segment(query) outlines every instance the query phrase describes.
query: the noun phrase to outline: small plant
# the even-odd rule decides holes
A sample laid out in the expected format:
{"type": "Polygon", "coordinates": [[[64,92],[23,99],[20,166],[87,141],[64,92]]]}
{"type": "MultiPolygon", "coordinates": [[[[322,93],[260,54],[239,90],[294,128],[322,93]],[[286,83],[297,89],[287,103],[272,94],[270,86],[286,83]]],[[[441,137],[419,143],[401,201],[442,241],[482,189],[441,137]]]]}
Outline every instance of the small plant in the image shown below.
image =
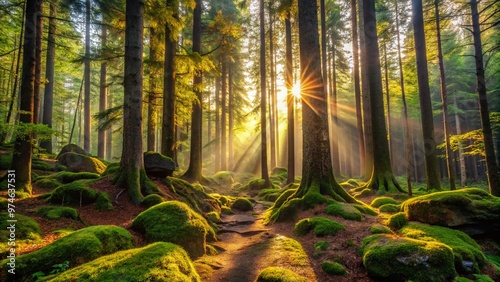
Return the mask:
{"type": "MultiPolygon", "coordinates": [[[[56,274],[65,271],[69,268],[69,261],[64,261],[63,263],[52,265],[53,269],[50,272],[50,274],[56,274]]],[[[43,279],[47,276],[43,271],[38,271],[32,274],[32,278],[36,280],[43,279]]]]}
{"type": "Polygon", "coordinates": [[[327,241],[323,240],[318,242],[314,244],[314,246],[316,250],[320,251],[324,251],[329,247],[329,243],[327,241]]]}

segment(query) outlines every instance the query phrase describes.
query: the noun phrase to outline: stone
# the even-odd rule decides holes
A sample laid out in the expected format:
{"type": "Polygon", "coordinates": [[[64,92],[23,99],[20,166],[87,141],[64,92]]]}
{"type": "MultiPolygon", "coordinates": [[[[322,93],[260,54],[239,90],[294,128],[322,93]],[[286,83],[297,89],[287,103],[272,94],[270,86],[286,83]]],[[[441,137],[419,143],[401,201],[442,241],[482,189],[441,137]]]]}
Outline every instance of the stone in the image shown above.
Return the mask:
{"type": "Polygon", "coordinates": [[[88,172],[100,174],[104,172],[106,168],[105,164],[97,158],[73,152],[67,152],[60,155],[57,159],[59,164],[65,166],[67,169],[67,171],[74,172],[88,172]]]}
{"type": "Polygon", "coordinates": [[[144,163],[146,174],[149,176],[164,178],[168,176],[172,176],[172,175],[176,168],[176,164],[172,159],[161,154],[156,152],[144,152],[144,163]]]}

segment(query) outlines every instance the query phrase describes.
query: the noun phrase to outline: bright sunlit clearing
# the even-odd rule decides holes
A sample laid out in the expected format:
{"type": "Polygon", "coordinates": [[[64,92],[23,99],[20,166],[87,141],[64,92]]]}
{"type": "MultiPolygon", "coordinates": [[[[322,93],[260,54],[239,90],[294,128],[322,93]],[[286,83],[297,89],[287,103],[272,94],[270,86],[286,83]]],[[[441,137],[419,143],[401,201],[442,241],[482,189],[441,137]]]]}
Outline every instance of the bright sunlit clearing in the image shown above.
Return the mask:
{"type": "Polygon", "coordinates": [[[301,96],[301,90],[300,81],[298,81],[293,85],[292,89],[292,93],[295,98],[300,98],[301,96]]]}

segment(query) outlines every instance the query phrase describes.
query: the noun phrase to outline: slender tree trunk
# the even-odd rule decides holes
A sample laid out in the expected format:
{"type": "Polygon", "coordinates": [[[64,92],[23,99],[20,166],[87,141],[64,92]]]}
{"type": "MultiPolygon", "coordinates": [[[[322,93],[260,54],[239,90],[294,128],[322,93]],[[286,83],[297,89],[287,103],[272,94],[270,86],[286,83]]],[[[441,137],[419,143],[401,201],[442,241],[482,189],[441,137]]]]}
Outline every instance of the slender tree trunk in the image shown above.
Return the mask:
{"type": "Polygon", "coordinates": [[[90,77],[90,19],[91,7],[90,0],[86,0],[85,4],[86,10],[86,19],[85,26],[86,24],[85,39],[85,50],[84,79],[85,83],[84,102],[84,149],[89,154],[91,150],[91,120],[90,105],[91,101],[90,92],[90,84],[91,86],[90,77]]]}
{"type": "Polygon", "coordinates": [[[158,41],[159,37],[154,27],[150,27],[150,49],[149,58],[150,60],[149,77],[148,109],[147,137],[147,151],[156,151],[156,139],[157,123],[158,115],[157,117],[158,107],[158,77],[159,71],[158,67],[159,65],[157,51],[158,53],[158,41]]]}
{"type": "MultiPolygon", "coordinates": [[[[43,16],[42,18],[43,9],[42,0],[37,0],[37,15],[36,30],[37,28],[36,35],[36,50],[35,55],[36,59],[35,66],[35,73],[34,96],[34,104],[33,123],[38,123],[40,118],[40,88],[41,82],[42,60],[42,46],[43,24],[43,16]]],[[[34,138],[38,138],[35,135],[34,138]]]]}
{"type": "Polygon", "coordinates": [[[483,135],[486,159],[486,165],[489,188],[492,195],[496,196],[500,196],[500,170],[496,161],[494,149],[493,136],[490,121],[487,96],[487,91],[486,87],[483,60],[483,54],[481,38],[481,33],[479,19],[479,14],[476,0],[470,0],[471,7],[472,23],[473,27],[474,47],[475,54],[476,72],[477,90],[479,98],[479,102],[482,130],[483,128],[483,135]]]}
{"type": "Polygon", "coordinates": [[[287,153],[288,158],[287,167],[287,184],[294,182],[295,176],[295,145],[294,110],[294,102],[295,98],[292,92],[293,84],[293,62],[292,39],[291,23],[290,20],[291,14],[288,10],[285,20],[285,42],[286,40],[285,58],[286,62],[285,63],[286,68],[285,71],[285,80],[287,91],[287,142],[288,140],[287,153]]]}
{"type": "Polygon", "coordinates": [[[228,167],[232,169],[234,165],[234,109],[234,103],[233,80],[233,72],[234,64],[229,64],[228,77],[228,167]]]}
{"type": "MultiPolygon", "coordinates": [[[[54,83],[55,50],[55,36],[57,28],[57,22],[55,18],[57,15],[57,8],[54,3],[50,3],[50,13],[47,44],[46,59],[45,78],[46,82],[44,90],[43,118],[42,120],[43,124],[45,124],[52,129],[53,105],[54,83]]],[[[52,140],[42,140],[40,146],[45,149],[47,153],[52,154],[52,140]]]]}
{"type": "Polygon", "coordinates": [[[339,143],[340,139],[338,134],[339,130],[338,116],[337,97],[337,83],[336,60],[336,49],[334,39],[332,35],[332,44],[331,48],[332,58],[332,90],[331,98],[332,96],[331,103],[331,113],[333,118],[332,123],[332,127],[334,134],[332,134],[332,160],[333,172],[334,176],[339,177],[341,176],[340,167],[340,160],[339,143]]]}
{"type": "MultiPolygon", "coordinates": [[[[20,123],[28,124],[32,124],[34,120],[33,114],[34,112],[34,89],[35,79],[36,49],[36,42],[37,0],[27,0],[26,3],[25,33],[24,34],[23,59],[21,79],[20,106],[20,123]]],[[[15,141],[14,150],[11,167],[15,174],[15,186],[17,191],[28,192],[31,196],[32,190],[31,182],[32,146],[33,137],[29,134],[26,136],[17,136],[15,141]]]]}
{"type": "MultiPolygon", "coordinates": [[[[99,111],[101,112],[106,110],[108,102],[107,101],[107,63],[108,62],[104,61],[101,63],[100,70],[99,105],[99,111]]],[[[105,157],[106,145],[106,129],[99,129],[98,132],[98,157],[103,158],[105,157]]],[[[107,29],[105,25],[101,25],[101,46],[102,48],[106,47],[107,41],[107,29]]]]}
{"type": "Polygon", "coordinates": [[[446,155],[447,169],[449,178],[450,186],[450,190],[456,190],[455,179],[455,167],[450,144],[450,128],[448,120],[447,101],[446,79],[444,67],[443,52],[442,50],[441,37],[440,21],[438,0],[434,1],[435,12],[436,26],[437,38],[438,56],[438,60],[440,75],[440,85],[442,104],[443,118],[443,122],[445,142],[446,148],[445,147],[446,155]]]}
{"type": "MultiPolygon", "coordinates": [[[[104,157],[108,160],[112,160],[113,158],[113,153],[112,140],[113,130],[114,129],[110,128],[106,130],[106,138],[105,136],[106,143],[106,147],[105,145],[106,151],[106,157],[104,157]]],[[[112,108],[113,106],[113,101],[110,97],[109,99],[107,99],[108,104],[107,106],[108,108],[112,108]]],[[[108,94],[109,96],[109,92],[108,90],[108,94]]]]}
{"type": "Polygon", "coordinates": [[[220,77],[216,77],[215,82],[215,105],[216,103],[215,112],[215,166],[215,171],[213,172],[217,172],[221,170],[221,157],[220,152],[221,154],[220,145],[221,134],[220,121],[220,87],[221,81],[220,77]]]}
{"type": "MultiPolygon", "coordinates": [[[[466,171],[466,165],[465,158],[463,150],[463,145],[460,141],[458,144],[459,161],[460,167],[460,173],[461,187],[465,187],[467,178],[466,171]]],[[[456,134],[458,135],[462,134],[460,118],[458,112],[458,108],[457,95],[454,95],[455,118],[456,128],[456,134]]]]}
{"type": "Polygon", "coordinates": [[[276,105],[275,104],[275,78],[274,55],[273,28],[272,7],[270,5],[269,10],[269,48],[270,78],[269,101],[269,116],[270,124],[269,128],[270,132],[270,143],[271,165],[271,169],[276,167],[276,155],[277,151],[276,144],[277,143],[276,136],[278,132],[275,131],[276,128],[277,118],[275,110],[276,105]]]}
{"type": "Polygon", "coordinates": [[[222,73],[221,82],[221,170],[227,170],[227,98],[227,70],[228,60],[224,55],[222,62],[222,66],[221,75],[222,73]]]}
{"type": "Polygon", "coordinates": [[[261,111],[261,175],[262,179],[264,179],[264,187],[269,187],[270,183],[267,160],[267,141],[266,108],[266,96],[267,92],[266,87],[266,70],[265,59],[266,55],[265,46],[265,21],[264,4],[264,0],[260,0],[259,10],[260,30],[260,77],[261,111]]]}
{"type": "Polygon", "coordinates": [[[389,153],[391,157],[391,163],[395,162],[394,161],[394,156],[392,140],[391,127],[391,116],[390,97],[389,84],[388,63],[386,45],[385,41],[383,45],[384,57],[384,63],[385,85],[386,94],[387,112],[387,129],[388,135],[389,153]]]}
{"type": "Polygon", "coordinates": [[[441,190],[439,171],[437,156],[436,144],[434,136],[434,129],[432,107],[430,94],[427,61],[426,43],[424,31],[422,0],[412,0],[414,37],[415,44],[417,71],[417,75],[419,90],[420,105],[422,124],[422,129],[424,144],[426,177],[427,189],[441,190]]]}

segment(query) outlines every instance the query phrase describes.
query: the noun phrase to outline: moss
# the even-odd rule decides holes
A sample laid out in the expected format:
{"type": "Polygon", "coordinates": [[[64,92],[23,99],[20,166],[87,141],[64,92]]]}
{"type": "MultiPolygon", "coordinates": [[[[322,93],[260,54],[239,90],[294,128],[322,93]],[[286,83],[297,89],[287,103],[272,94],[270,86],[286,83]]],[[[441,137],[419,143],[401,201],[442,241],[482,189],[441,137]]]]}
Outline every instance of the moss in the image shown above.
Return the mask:
{"type": "Polygon", "coordinates": [[[91,172],[101,174],[106,170],[106,165],[101,161],[98,158],[73,152],[66,152],[68,153],[60,154],[57,158],[58,162],[63,165],[67,167],[68,171],[77,172],[91,172]]]}
{"type": "Polygon", "coordinates": [[[219,253],[217,249],[214,246],[207,244],[206,249],[206,255],[210,256],[214,256],[218,254],[219,253]]]}
{"type": "Polygon", "coordinates": [[[303,282],[307,281],[305,278],[293,272],[292,270],[281,267],[267,267],[260,272],[257,278],[256,282],[303,282]]]}
{"type": "Polygon", "coordinates": [[[214,223],[219,223],[221,221],[220,216],[220,214],[214,211],[212,212],[207,213],[206,217],[209,218],[207,219],[214,223]]]}
{"type": "Polygon", "coordinates": [[[253,210],[253,205],[248,198],[238,198],[231,204],[231,208],[232,210],[247,211],[253,210]]]}
{"type": "Polygon", "coordinates": [[[230,208],[226,206],[222,206],[221,208],[221,212],[222,214],[226,214],[229,215],[234,214],[234,213],[230,208]]]}
{"type": "Polygon", "coordinates": [[[386,223],[386,225],[390,227],[391,229],[396,230],[400,229],[408,223],[408,221],[405,214],[401,212],[390,216],[387,220],[386,223]]]}
{"type": "Polygon", "coordinates": [[[230,187],[231,183],[232,185],[234,181],[233,177],[233,173],[230,171],[220,171],[216,173],[215,173],[212,178],[213,178],[215,182],[219,185],[222,185],[230,187]]]}
{"type": "Polygon", "coordinates": [[[258,196],[259,197],[267,201],[275,202],[281,193],[282,192],[281,189],[271,188],[267,188],[259,191],[258,196]]]}
{"type": "Polygon", "coordinates": [[[0,197],[0,210],[7,210],[9,202],[6,198],[4,198],[0,197]]]}
{"type": "Polygon", "coordinates": [[[325,212],[330,215],[339,216],[345,219],[352,220],[361,221],[363,218],[360,211],[355,208],[351,205],[337,202],[333,202],[327,206],[325,212]]]}
{"type": "Polygon", "coordinates": [[[52,166],[49,164],[41,160],[32,160],[32,169],[46,171],[52,171],[54,170],[52,166]]]}
{"type": "Polygon", "coordinates": [[[75,205],[92,203],[96,201],[98,196],[98,192],[88,187],[84,184],[80,182],[73,182],[63,185],[62,185],[55,189],[47,200],[47,202],[54,204],[71,204],[75,205]]]}
{"type": "Polygon", "coordinates": [[[62,207],[44,206],[46,207],[41,207],[37,209],[37,213],[47,218],[52,219],[68,218],[76,220],[78,219],[78,213],[76,209],[69,207],[62,207]]]}
{"type": "Polygon", "coordinates": [[[384,234],[377,234],[369,236],[364,239],[362,244],[363,258],[363,263],[370,277],[384,281],[404,281],[409,280],[417,282],[438,281],[451,281],[456,275],[453,259],[453,254],[451,248],[441,243],[424,241],[384,234]]]}
{"type": "Polygon", "coordinates": [[[377,224],[374,225],[370,227],[370,232],[373,234],[394,234],[394,232],[387,227],[383,225],[377,224]]]}
{"type": "Polygon", "coordinates": [[[315,249],[319,251],[326,251],[328,249],[329,245],[328,241],[323,240],[321,241],[320,241],[314,244],[315,249]]]}
{"type": "Polygon", "coordinates": [[[88,172],[75,172],[61,171],[63,172],[59,172],[53,177],[56,179],[60,182],[64,184],[74,182],[72,181],[87,179],[97,179],[101,176],[99,174],[88,172]]]}
{"type": "Polygon", "coordinates": [[[400,211],[400,205],[392,204],[385,204],[381,206],[380,205],[379,210],[380,212],[391,213],[396,213],[400,211]]]}
{"type": "Polygon", "coordinates": [[[7,242],[10,237],[10,230],[6,228],[12,224],[8,220],[14,219],[18,221],[14,223],[15,225],[15,236],[16,240],[25,239],[37,239],[42,233],[41,229],[37,222],[33,219],[27,216],[17,213],[15,213],[15,217],[10,217],[8,212],[0,212],[0,242],[7,242]]]}
{"type": "Polygon", "coordinates": [[[487,259],[482,251],[480,246],[471,238],[466,234],[458,230],[449,229],[449,228],[418,223],[410,223],[401,229],[400,233],[405,236],[410,238],[433,242],[440,242],[450,247],[453,251],[455,266],[456,270],[460,273],[479,273],[487,263],[487,259]]]}
{"type": "Polygon", "coordinates": [[[141,203],[141,205],[148,208],[163,202],[165,201],[165,199],[159,195],[155,194],[151,194],[147,196],[146,196],[141,203]]]}
{"type": "Polygon", "coordinates": [[[178,200],[186,203],[195,211],[201,214],[206,213],[211,211],[215,211],[220,212],[221,207],[219,203],[202,189],[201,186],[194,186],[187,182],[181,179],[173,177],[168,177],[163,180],[171,192],[175,195],[178,200]]]}
{"type": "Polygon", "coordinates": [[[147,242],[165,241],[174,243],[180,245],[189,253],[192,258],[196,258],[203,255],[205,252],[207,236],[210,238],[215,238],[215,233],[206,220],[199,214],[193,211],[187,204],[176,201],[168,201],[149,208],[138,215],[132,222],[131,228],[144,234],[147,242]]]}
{"type": "MultiPolygon", "coordinates": [[[[50,244],[36,251],[21,255],[16,258],[16,280],[21,281],[30,278],[32,274],[38,271],[49,273],[52,269],[54,264],[68,261],[71,267],[107,254],[113,253],[119,250],[130,249],[133,245],[133,239],[129,232],[121,227],[113,226],[92,226],[74,232],[57,240],[50,244]]],[[[4,269],[1,274],[0,280],[5,281],[6,269],[4,269]]],[[[6,259],[0,263],[5,266],[6,259]]]]}
{"type": "Polygon", "coordinates": [[[200,281],[199,276],[194,268],[193,264],[184,250],[178,246],[170,243],[159,242],[140,248],[122,251],[109,255],[101,257],[95,260],[51,277],[48,281],[121,281],[133,282],[138,281],[188,281],[193,282],[200,281]]]}
{"type": "Polygon", "coordinates": [[[95,204],[95,208],[98,210],[112,210],[114,209],[113,204],[112,204],[110,195],[106,192],[98,192],[97,198],[95,204]]]}
{"type": "Polygon", "coordinates": [[[387,204],[391,204],[398,205],[399,203],[399,202],[390,197],[382,196],[383,197],[378,197],[373,200],[372,201],[370,204],[372,207],[377,208],[378,208],[383,205],[387,204]]]}
{"type": "Polygon", "coordinates": [[[107,176],[115,174],[120,168],[120,163],[118,162],[114,163],[112,163],[107,166],[105,171],[102,174],[101,172],[101,176],[107,176]]]}
{"type": "Polygon", "coordinates": [[[347,272],[344,267],[340,264],[336,262],[326,261],[324,261],[321,265],[322,270],[330,275],[343,275],[347,274],[347,272]]]}
{"type": "Polygon", "coordinates": [[[60,182],[53,178],[40,178],[39,176],[35,182],[36,185],[41,188],[48,189],[54,189],[60,186],[61,184],[60,182]]]}
{"type": "Polygon", "coordinates": [[[297,236],[304,236],[312,230],[315,235],[318,236],[336,235],[340,230],[345,230],[345,226],[339,223],[329,219],[321,217],[315,217],[313,218],[309,218],[303,219],[298,222],[297,223],[294,228],[294,234],[297,236]]]}
{"type": "Polygon", "coordinates": [[[12,154],[3,154],[1,155],[0,156],[0,170],[7,170],[9,169],[12,162],[12,154]]]}

